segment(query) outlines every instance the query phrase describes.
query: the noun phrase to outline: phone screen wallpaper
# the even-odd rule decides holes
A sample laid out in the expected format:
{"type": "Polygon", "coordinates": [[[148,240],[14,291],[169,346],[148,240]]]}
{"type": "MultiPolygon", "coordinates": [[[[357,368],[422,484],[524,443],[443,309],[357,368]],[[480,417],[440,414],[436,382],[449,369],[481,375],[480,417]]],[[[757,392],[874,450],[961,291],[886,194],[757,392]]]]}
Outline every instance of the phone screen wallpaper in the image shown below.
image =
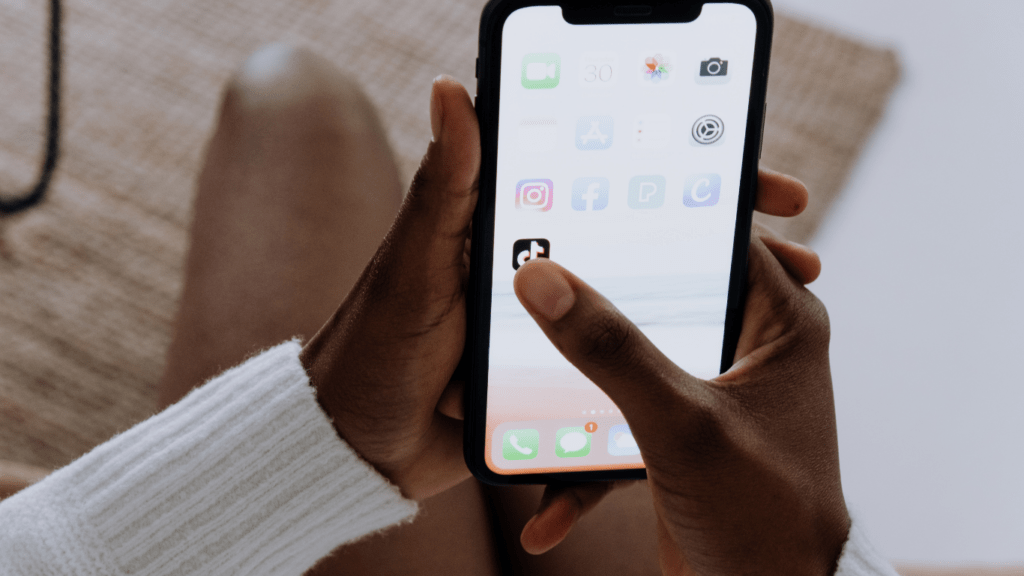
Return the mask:
{"type": "Polygon", "coordinates": [[[513,273],[528,260],[545,257],[561,263],[610,299],[663,353],[688,372],[707,379],[719,373],[756,32],[754,13],[740,4],[705,4],[700,16],[691,23],[658,24],[570,25],[556,5],[518,9],[506,20],[502,35],[498,151],[485,458],[491,471],[504,474],[640,468],[643,462],[627,423],[610,399],[566,360],[541,332],[512,292],[513,273]]]}

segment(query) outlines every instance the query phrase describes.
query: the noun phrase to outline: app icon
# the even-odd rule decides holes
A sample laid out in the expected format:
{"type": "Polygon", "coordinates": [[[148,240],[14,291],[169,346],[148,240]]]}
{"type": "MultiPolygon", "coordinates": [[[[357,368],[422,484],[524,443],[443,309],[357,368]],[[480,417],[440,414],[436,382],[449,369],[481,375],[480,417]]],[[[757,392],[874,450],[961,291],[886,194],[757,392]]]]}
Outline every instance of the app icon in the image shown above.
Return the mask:
{"type": "Polygon", "coordinates": [[[634,122],[634,128],[633,141],[634,147],[642,149],[663,149],[669,145],[671,137],[671,120],[670,116],[662,114],[639,115],[634,122]]]}
{"type": "Polygon", "coordinates": [[[518,127],[518,143],[521,151],[529,153],[543,153],[553,151],[556,138],[557,119],[550,117],[538,117],[534,118],[525,118],[520,121],[518,127]]]}
{"type": "Polygon", "coordinates": [[[572,196],[571,201],[572,209],[576,211],[596,211],[605,209],[608,204],[610,184],[607,178],[601,177],[585,177],[574,180],[572,187],[572,196]]]}
{"type": "Polygon", "coordinates": [[[576,147],[580,150],[603,150],[611,147],[613,140],[613,120],[611,116],[583,116],[578,119],[576,130],[576,147]]]}
{"type": "Polygon", "coordinates": [[[608,453],[615,456],[634,455],[641,453],[639,448],[627,424],[614,425],[609,431],[608,440],[608,453]]]}
{"type": "Polygon", "coordinates": [[[716,57],[711,58],[701,62],[699,75],[703,77],[723,77],[728,75],[728,62],[716,57]]]}
{"type": "Polygon", "coordinates": [[[536,458],[539,450],[539,432],[535,429],[519,429],[517,430],[509,430],[505,432],[503,438],[502,453],[504,460],[524,460],[536,458]]]}
{"type": "Polygon", "coordinates": [[[719,202],[721,187],[721,177],[717,174],[700,174],[691,176],[686,180],[683,197],[683,202],[686,207],[706,207],[715,205],[719,202]]]}
{"type": "Polygon", "coordinates": [[[724,123],[719,117],[712,115],[705,115],[698,119],[694,124],[692,130],[692,136],[695,142],[705,145],[709,145],[718,141],[722,136],[724,132],[724,123]]]}
{"type": "Polygon", "coordinates": [[[559,429],[556,433],[555,444],[555,450],[556,456],[562,458],[587,456],[590,452],[592,435],[585,431],[584,427],[567,427],[559,429]]]}
{"type": "Polygon", "coordinates": [[[673,74],[673,69],[672,58],[669,54],[660,52],[652,55],[645,56],[642,61],[640,68],[641,76],[645,83],[654,85],[668,82],[673,74]]]}
{"type": "Polygon", "coordinates": [[[546,258],[550,258],[550,242],[546,239],[522,239],[514,242],[513,246],[512,261],[512,267],[516,270],[528,261],[541,257],[546,258]]]}
{"type": "Polygon", "coordinates": [[[583,54],[580,60],[580,71],[579,78],[581,86],[588,88],[595,88],[608,87],[615,83],[618,70],[618,61],[614,52],[588,52],[583,54]]]}
{"type": "Polygon", "coordinates": [[[543,179],[526,179],[518,182],[516,192],[516,208],[520,209],[544,212],[551,209],[553,202],[553,184],[551,180],[543,179]]]}
{"type": "Polygon", "coordinates": [[[664,203],[666,182],[664,177],[659,175],[643,175],[632,177],[629,184],[628,202],[628,206],[633,209],[655,209],[661,207],[664,203]]]}
{"type": "Polygon", "coordinates": [[[556,87],[559,83],[560,75],[560,55],[553,53],[532,53],[523,57],[521,80],[523,88],[532,89],[548,89],[556,87]]]}

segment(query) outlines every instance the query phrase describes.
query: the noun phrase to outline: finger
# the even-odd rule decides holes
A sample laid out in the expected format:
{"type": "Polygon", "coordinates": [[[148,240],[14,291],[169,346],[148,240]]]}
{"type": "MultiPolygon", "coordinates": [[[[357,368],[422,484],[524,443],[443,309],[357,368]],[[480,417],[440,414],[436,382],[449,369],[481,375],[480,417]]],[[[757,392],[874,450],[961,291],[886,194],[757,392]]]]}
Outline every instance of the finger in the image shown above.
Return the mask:
{"type": "Polygon", "coordinates": [[[580,517],[595,507],[619,483],[607,482],[566,485],[550,485],[546,487],[537,512],[523,527],[520,540],[525,551],[535,555],[545,553],[564,540],[580,517]]]}
{"type": "Polygon", "coordinates": [[[645,429],[670,421],[678,421],[691,398],[700,398],[699,390],[703,383],[677,367],[648,340],[637,327],[616,309],[610,302],[581,280],[557,264],[547,259],[538,259],[521,266],[514,279],[514,289],[521,302],[550,340],[569,361],[610,396],[630,423],[639,441],[645,429]]]}
{"type": "Polygon", "coordinates": [[[420,273],[453,272],[460,281],[464,275],[466,241],[469,235],[471,219],[477,200],[480,159],[479,127],[473,104],[464,87],[450,77],[441,76],[434,80],[431,97],[430,112],[433,138],[410,187],[397,220],[378,258],[388,258],[390,267],[405,271],[402,277],[419,287],[438,284],[420,273]]]}
{"type": "Polygon", "coordinates": [[[767,169],[761,168],[758,175],[758,188],[755,203],[755,210],[770,215],[787,217],[799,215],[806,207],[808,202],[808,192],[806,186],[796,178],[767,169]]]}
{"type": "Polygon", "coordinates": [[[755,226],[754,235],[762,240],[765,245],[787,272],[803,285],[809,284],[817,279],[821,271],[821,263],[820,258],[815,251],[808,247],[798,243],[786,240],[769,229],[763,226],[755,226]]]}

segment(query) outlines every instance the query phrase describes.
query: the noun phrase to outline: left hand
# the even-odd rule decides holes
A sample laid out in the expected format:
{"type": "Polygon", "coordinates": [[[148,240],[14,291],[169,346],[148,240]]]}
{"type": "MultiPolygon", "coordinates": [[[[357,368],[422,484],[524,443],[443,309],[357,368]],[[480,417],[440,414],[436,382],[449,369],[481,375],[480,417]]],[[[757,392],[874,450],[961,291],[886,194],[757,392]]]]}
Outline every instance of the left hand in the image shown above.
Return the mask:
{"type": "Polygon", "coordinates": [[[331,418],[337,431],[358,453],[400,488],[406,497],[421,500],[452,487],[470,476],[462,455],[461,387],[448,386],[464,348],[466,317],[465,302],[470,224],[477,199],[480,158],[479,129],[472,101],[463,87],[451,78],[440,77],[434,81],[431,99],[431,121],[434,137],[392,229],[339,309],[302,351],[301,360],[317,392],[319,402],[331,418]]]}

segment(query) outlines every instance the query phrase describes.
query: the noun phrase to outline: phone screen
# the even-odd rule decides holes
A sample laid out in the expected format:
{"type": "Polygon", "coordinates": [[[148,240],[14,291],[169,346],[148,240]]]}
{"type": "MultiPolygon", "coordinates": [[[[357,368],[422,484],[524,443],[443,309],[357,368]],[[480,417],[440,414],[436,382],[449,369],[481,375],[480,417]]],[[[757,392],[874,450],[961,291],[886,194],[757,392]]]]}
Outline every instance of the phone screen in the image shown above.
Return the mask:
{"type": "Polygon", "coordinates": [[[697,377],[712,378],[720,370],[757,26],[752,10],[739,4],[710,3],[689,23],[578,25],[566,23],[559,6],[526,7],[513,12],[504,23],[502,39],[485,459],[492,472],[505,475],[643,468],[640,453],[624,418],[613,402],[559,353],[523,308],[512,290],[515,270],[529,260],[546,256],[568,268],[611,300],[670,359],[697,377]]]}

